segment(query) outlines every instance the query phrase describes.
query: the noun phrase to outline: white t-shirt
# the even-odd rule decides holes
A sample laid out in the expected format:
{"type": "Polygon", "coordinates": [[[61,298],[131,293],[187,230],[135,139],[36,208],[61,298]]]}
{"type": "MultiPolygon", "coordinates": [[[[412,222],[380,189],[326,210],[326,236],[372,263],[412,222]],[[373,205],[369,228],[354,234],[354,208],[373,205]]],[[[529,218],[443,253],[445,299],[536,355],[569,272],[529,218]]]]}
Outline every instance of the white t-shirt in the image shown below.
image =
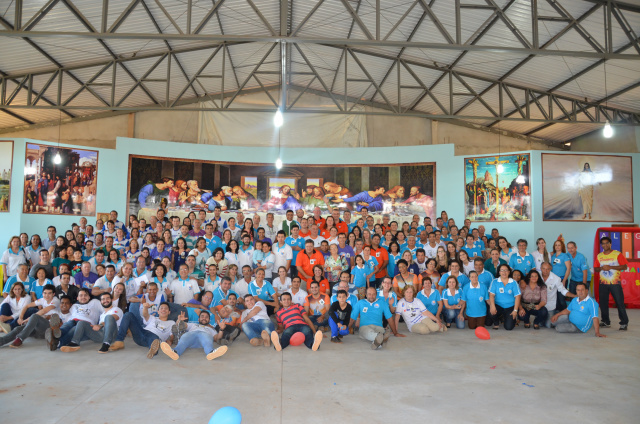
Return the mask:
{"type": "Polygon", "coordinates": [[[468,277],[470,272],[475,270],[475,266],[473,261],[469,261],[468,264],[464,265],[463,263],[463,273],[468,277]]]}
{"type": "Polygon", "coordinates": [[[55,314],[53,313],[59,314],[59,312],[60,300],[56,297],[54,296],[51,302],[47,302],[44,298],[37,299],[35,302],[36,306],[41,307],[44,309],[50,306],[54,306],[54,309],[53,309],[46,314],[48,315],[55,314]]]}
{"type": "Polygon", "coordinates": [[[130,297],[137,295],[137,293],[140,287],[140,278],[144,279],[147,277],[142,277],[136,278],[132,276],[127,279],[124,276],[122,277],[115,276],[113,282],[112,287],[119,283],[123,283],[125,287],[126,291],[126,295],[127,299],[130,297]]]}
{"type": "Polygon", "coordinates": [[[299,305],[303,306],[308,295],[309,294],[305,291],[301,289],[299,289],[297,293],[293,294],[290,290],[289,292],[292,296],[292,302],[299,305]]]}
{"type": "Polygon", "coordinates": [[[71,320],[89,321],[93,325],[97,324],[100,317],[104,310],[98,299],[94,299],[85,304],[81,304],[77,303],[71,306],[70,310],[71,316],[71,320]]]}
{"type": "Polygon", "coordinates": [[[239,298],[241,298],[245,296],[245,295],[249,293],[248,288],[251,283],[255,280],[251,280],[248,284],[244,278],[242,278],[232,285],[231,290],[237,293],[239,298]]]}
{"type": "Polygon", "coordinates": [[[283,294],[285,292],[290,292],[291,288],[291,278],[287,277],[285,277],[285,282],[281,281],[280,277],[276,277],[272,282],[272,285],[279,295],[283,294]]]}
{"type": "Polygon", "coordinates": [[[314,248],[318,248],[322,245],[321,244],[323,240],[324,242],[325,238],[319,235],[314,239],[313,239],[309,236],[305,237],[305,240],[312,240],[314,243],[314,248]]]}
{"type": "Polygon", "coordinates": [[[187,326],[187,332],[203,332],[208,334],[212,337],[214,337],[217,333],[215,329],[210,326],[206,326],[199,323],[188,323],[187,326]]]}
{"type": "Polygon", "coordinates": [[[150,316],[149,319],[144,321],[145,329],[155,334],[159,337],[162,342],[166,341],[170,337],[171,333],[171,329],[175,322],[176,321],[169,320],[163,321],[158,318],[154,316],[150,316]]]}
{"type": "Polygon", "coordinates": [[[416,298],[411,302],[405,301],[407,300],[403,298],[398,301],[396,308],[396,314],[402,316],[404,320],[407,325],[409,331],[411,331],[412,326],[420,322],[426,318],[422,313],[427,310],[422,301],[416,298]]]}
{"type": "Polygon", "coordinates": [[[11,249],[7,249],[3,254],[0,260],[0,264],[6,265],[6,272],[8,276],[12,276],[17,274],[18,265],[27,263],[27,259],[25,254],[23,250],[19,249],[17,254],[12,251],[11,249]]]}
{"type": "MultiPolygon", "coordinates": [[[[61,285],[60,278],[61,276],[59,275],[55,277],[54,277],[52,281],[52,282],[56,288],[57,287],[61,285]]],[[[70,280],[69,285],[77,285],[73,276],[70,276],[70,280]]]]}
{"type": "MultiPolygon", "coordinates": [[[[98,264],[96,261],[95,256],[88,261],[90,263],[91,267],[91,272],[98,274],[97,273],[97,269],[96,269],[98,264]]],[[[99,263],[105,266],[107,265],[107,263],[106,259],[99,263]]]]}
{"type": "Polygon", "coordinates": [[[70,312],[66,314],[62,314],[60,311],[58,314],[63,324],[64,323],[68,322],[71,318],[71,312],[70,312]]]}
{"type": "Polygon", "coordinates": [[[200,289],[195,279],[191,279],[183,280],[179,277],[170,283],[169,287],[172,292],[174,296],[174,302],[180,304],[189,302],[190,300],[194,298],[195,294],[199,293],[200,289]]]}
{"type": "MultiPolygon", "coordinates": [[[[541,266],[543,262],[544,264],[544,255],[537,250],[534,251],[530,253],[533,257],[535,261],[536,269],[540,274],[541,272],[541,266]]],[[[547,258],[548,262],[551,263],[551,255],[552,254],[548,253],[547,258]]]]}
{"type": "Polygon", "coordinates": [[[247,315],[256,308],[260,308],[259,312],[251,318],[250,318],[248,322],[254,322],[260,320],[269,320],[269,318],[265,304],[261,301],[257,301],[252,309],[246,309],[242,314],[242,320],[244,320],[247,315]]]}
{"type": "Polygon", "coordinates": [[[293,256],[293,252],[290,246],[286,242],[282,248],[276,242],[272,247],[272,251],[275,256],[274,259],[273,273],[277,275],[278,269],[282,266],[286,266],[286,262],[292,260],[293,256]]]}
{"type": "Polygon", "coordinates": [[[100,316],[98,324],[99,323],[100,324],[104,323],[105,318],[109,315],[113,315],[115,320],[116,320],[117,327],[119,328],[121,320],[122,319],[124,314],[122,310],[120,308],[113,306],[115,307],[113,307],[107,311],[103,312],[100,316]]]}
{"type": "Polygon", "coordinates": [[[142,301],[139,304],[140,312],[140,316],[142,316],[142,312],[144,308],[143,305],[145,303],[150,303],[152,306],[148,310],[149,315],[158,316],[158,310],[161,303],[165,301],[164,292],[159,291],[156,295],[155,300],[151,301],[148,294],[146,292],[140,300],[142,301]]]}
{"type": "Polygon", "coordinates": [[[118,281],[118,277],[114,275],[114,279],[110,282],[107,280],[106,275],[97,279],[94,285],[94,288],[98,288],[102,290],[110,290],[118,281]]]}

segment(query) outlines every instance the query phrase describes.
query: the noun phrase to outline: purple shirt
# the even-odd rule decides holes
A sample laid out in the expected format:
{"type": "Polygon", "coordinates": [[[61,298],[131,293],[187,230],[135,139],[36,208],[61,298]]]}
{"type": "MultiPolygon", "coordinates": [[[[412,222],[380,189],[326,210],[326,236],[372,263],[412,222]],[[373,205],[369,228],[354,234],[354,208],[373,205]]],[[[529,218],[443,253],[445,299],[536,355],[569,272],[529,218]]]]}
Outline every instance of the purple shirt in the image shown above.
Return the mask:
{"type": "Polygon", "coordinates": [[[339,255],[347,260],[348,270],[352,269],[351,268],[351,259],[355,257],[355,253],[352,247],[347,244],[344,248],[341,248],[338,244],[338,251],[339,255]]]}

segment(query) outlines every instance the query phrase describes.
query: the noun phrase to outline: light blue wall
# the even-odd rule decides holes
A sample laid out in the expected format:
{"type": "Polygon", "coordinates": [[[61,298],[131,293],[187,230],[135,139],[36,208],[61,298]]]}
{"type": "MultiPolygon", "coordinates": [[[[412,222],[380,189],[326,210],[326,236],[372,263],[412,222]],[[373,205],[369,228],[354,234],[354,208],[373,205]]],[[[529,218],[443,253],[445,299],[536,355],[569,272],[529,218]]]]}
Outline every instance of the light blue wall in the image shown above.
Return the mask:
{"type": "MultiPolygon", "coordinates": [[[[281,158],[285,164],[312,164],[316,163],[369,164],[436,162],[436,211],[446,210],[460,225],[463,221],[464,189],[464,156],[454,156],[454,145],[429,145],[423,146],[376,148],[331,148],[321,149],[299,148],[282,150],[281,158]]],[[[195,159],[236,162],[274,163],[278,155],[276,148],[237,147],[202,145],[124,138],[117,138],[117,149],[99,149],[97,212],[107,212],[113,209],[117,210],[122,220],[126,219],[128,161],[130,154],[182,159],[195,159]]],[[[529,222],[485,223],[488,232],[494,227],[511,240],[526,238],[532,247],[537,237],[543,237],[549,242],[563,232],[566,241],[573,240],[577,242],[580,250],[590,256],[595,229],[612,223],[546,222],[542,220],[541,151],[512,153],[531,153],[532,205],[535,217],[529,222]]],[[[29,214],[21,214],[25,147],[27,142],[55,145],[51,143],[17,138],[14,143],[14,168],[12,186],[11,213],[0,215],[0,245],[5,245],[11,235],[21,232],[45,234],[47,225],[55,225],[60,232],[70,227],[71,223],[78,221],[79,217],[29,214]]],[[[640,199],[640,172],[634,172],[634,204],[640,199]]],[[[640,222],[640,208],[635,206],[635,222],[640,222]]],[[[640,154],[632,154],[634,164],[640,163],[640,154]]],[[[88,217],[90,223],[95,221],[95,217],[88,217]]],[[[68,147],[78,146],[62,145],[68,147]]]]}

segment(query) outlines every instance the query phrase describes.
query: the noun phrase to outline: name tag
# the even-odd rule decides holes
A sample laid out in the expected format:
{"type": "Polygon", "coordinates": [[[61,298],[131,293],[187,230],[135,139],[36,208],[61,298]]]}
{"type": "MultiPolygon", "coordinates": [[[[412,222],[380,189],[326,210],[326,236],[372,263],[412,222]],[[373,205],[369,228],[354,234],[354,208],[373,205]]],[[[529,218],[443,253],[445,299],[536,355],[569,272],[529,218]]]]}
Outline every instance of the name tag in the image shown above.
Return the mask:
{"type": "Polygon", "coordinates": [[[522,260],[521,259],[517,259],[517,263],[520,263],[518,264],[522,263],[522,260]]]}
{"type": "Polygon", "coordinates": [[[508,294],[512,294],[512,290],[508,290],[508,294]]]}
{"type": "Polygon", "coordinates": [[[380,256],[380,252],[376,252],[376,257],[379,257],[380,256]]]}
{"type": "Polygon", "coordinates": [[[324,304],[324,299],[320,299],[319,302],[319,304],[324,304]]]}
{"type": "Polygon", "coordinates": [[[368,311],[368,307],[364,307],[362,311],[364,313],[366,313],[368,311]]]}
{"type": "Polygon", "coordinates": [[[315,259],[310,259],[310,264],[313,265],[315,264],[315,259]]]}
{"type": "Polygon", "coordinates": [[[259,296],[260,295],[262,290],[259,288],[257,290],[256,288],[256,292],[259,296]]]}
{"type": "Polygon", "coordinates": [[[379,308],[379,304],[374,304],[374,308],[379,308]]]}
{"type": "Polygon", "coordinates": [[[560,264],[561,262],[559,258],[555,258],[557,259],[554,259],[554,264],[560,264]]]}
{"type": "Polygon", "coordinates": [[[504,293],[504,288],[500,288],[499,291],[499,293],[504,293]]]}
{"type": "Polygon", "coordinates": [[[481,297],[480,295],[479,300],[479,301],[483,301],[484,300],[482,295],[481,297]]]}

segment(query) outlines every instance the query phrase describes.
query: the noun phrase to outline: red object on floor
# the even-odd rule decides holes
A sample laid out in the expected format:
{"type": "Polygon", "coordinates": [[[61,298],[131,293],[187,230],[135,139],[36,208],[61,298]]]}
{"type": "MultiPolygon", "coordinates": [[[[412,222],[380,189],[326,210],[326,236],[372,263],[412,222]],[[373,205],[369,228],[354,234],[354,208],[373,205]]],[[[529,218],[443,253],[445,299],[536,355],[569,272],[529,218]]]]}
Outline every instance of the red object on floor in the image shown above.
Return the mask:
{"type": "Polygon", "coordinates": [[[295,346],[297,346],[303,344],[305,340],[305,335],[301,332],[296,332],[291,336],[290,341],[290,345],[295,346]]]}
{"type": "Polygon", "coordinates": [[[477,327],[475,330],[475,335],[480,339],[484,340],[488,340],[492,337],[490,337],[490,333],[488,331],[485,327],[477,327]]]}

